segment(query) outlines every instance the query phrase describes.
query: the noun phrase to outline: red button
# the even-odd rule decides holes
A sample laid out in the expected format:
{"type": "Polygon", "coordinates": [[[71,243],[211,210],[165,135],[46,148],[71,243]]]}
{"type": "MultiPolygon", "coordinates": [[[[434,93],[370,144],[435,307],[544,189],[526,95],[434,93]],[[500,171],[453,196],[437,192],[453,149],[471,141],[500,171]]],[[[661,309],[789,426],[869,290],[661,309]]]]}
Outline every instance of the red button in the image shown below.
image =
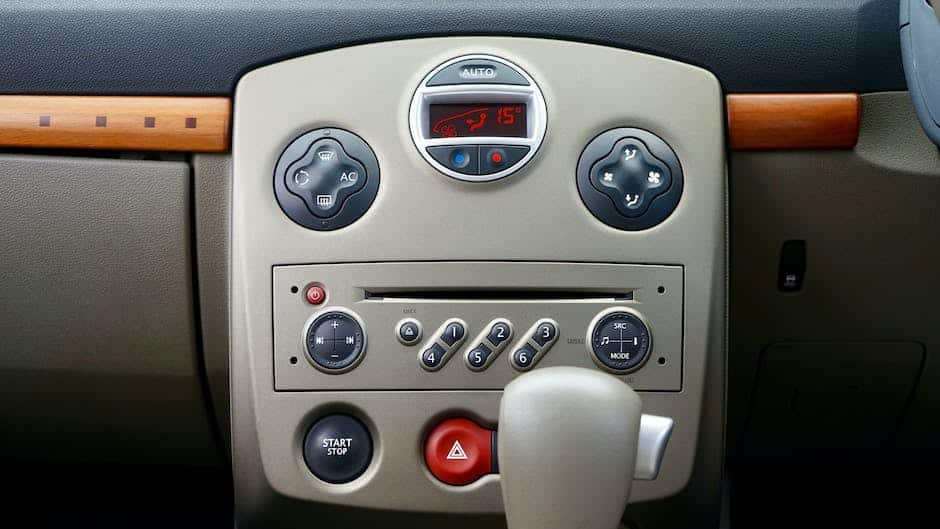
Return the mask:
{"type": "Polygon", "coordinates": [[[426,464],[433,475],[442,482],[453,485],[466,485],[487,474],[494,473],[492,455],[493,431],[486,429],[467,419],[456,418],[445,420],[433,429],[426,442],[425,451],[426,464]]]}
{"type": "Polygon", "coordinates": [[[503,159],[502,154],[498,151],[496,151],[491,154],[490,158],[492,163],[495,164],[499,164],[501,163],[503,159]]]}
{"type": "Polygon", "coordinates": [[[321,286],[314,285],[307,288],[305,295],[307,302],[314,305],[318,305],[322,303],[325,299],[326,294],[324,289],[321,286]]]}

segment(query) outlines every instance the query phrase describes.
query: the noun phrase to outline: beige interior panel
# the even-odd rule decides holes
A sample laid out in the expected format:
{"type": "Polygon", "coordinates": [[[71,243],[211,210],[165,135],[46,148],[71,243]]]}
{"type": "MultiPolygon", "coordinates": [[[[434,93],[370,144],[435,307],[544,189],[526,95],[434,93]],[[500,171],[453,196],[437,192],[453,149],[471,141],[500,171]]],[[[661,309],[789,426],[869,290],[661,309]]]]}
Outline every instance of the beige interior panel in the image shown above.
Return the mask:
{"type": "Polygon", "coordinates": [[[885,355],[896,355],[892,342],[912,342],[924,347],[924,369],[900,426],[884,425],[899,431],[887,449],[894,456],[913,459],[935,458],[940,428],[940,390],[935,382],[940,370],[940,357],[933,353],[940,347],[936,292],[940,291],[940,212],[935,200],[940,194],[940,153],[920,129],[907,93],[866,94],[862,99],[862,129],[857,147],[848,151],[734,153],[731,160],[733,201],[732,359],[729,365],[729,454],[737,451],[755,388],[761,389],[757,377],[761,350],[777,342],[862,342],[859,354],[875,346],[885,355]],[[807,267],[803,291],[792,294],[776,292],[777,268],[783,240],[806,239],[807,267]]]}
{"type": "Polygon", "coordinates": [[[229,330],[229,235],[230,213],[231,159],[230,155],[201,154],[193,157],[196,258],[197,265],[196,274],[198,289],[202,347],[206,376],[212,407],[226,454],[230,453],[229,330]]]}
{"type": "Polygon", "coordinates": [[[218,457],[202,398],[193,299],[190,203],[190,169],[186,163],[35,156],[0,155],[0,175],[4,192],[0,197],[0,347],[0,416],[4,417],[0,430],[7,458],[18,460],[67,460],[136,463],[218,464],[218,457]]]}
{"type": "Polygon", "coordinates": [[[847,342],[813,343],[791,342],[771,345],[763,353],[756,388],[749,415],[746,433],[747,447],[753,457],[767,460],[805,462],[809,459],[823,460],[833,463],[859,457],[871,461],[883,455],[879,450],[891,442],[904,415],[911,394],[919,378],[924,358],[924,349],[920,344],[911,342],[847,342]]]}
{"type": "Polygon", "coordinates": [[[645,412],[673,417],[677,424],[658,479],[634,484],[631,503],[659,499],[692,489],[678,500],[691,516],[712,515],[718,511],[723,414],[723,379],[725,308],[725,175],[722,96],[716,78],[702,69],[645,55],[591,45],[522,38],[434,38],[357,46],[294,59],[252,71],[240,81],[236,94],[233,150],[231,339],[232,428],[237,510],[249,527],[278,523],[278,513],[325,503],[378,509],[435,512],[500,513],[499,477],[486,478],[468,487],[447,487],[430,478],[420,459],[422,432],[442,416],[462,412],[492,423],[497,419],[499,391],[378,392],[341,390],[296,392],[275,390],[273,268],[279,266],[394,261],[508,261],[633,264],[683,268],[683,317],[671,323],[684,338],[683,384],[681,392],[641,393],[645,412]],[[523,170],[504,180],[482,184],[459,183],[436,172],[418,154],[408,131],[408,108],[413,90],[428,71],[449,58],[470,53],[494,54],[518,64],[537,81],[548,103],[548,131],[538,154],[523,170]],[[671,145],[682,164],[686,185],[677,210],[662,224],[646,231],[624,232],[605,226],[588,213],[577,192],[574,170],[582,149],[599,132],[624,126],[640,127],[656,133],[671,145]],[[350,130],[368,142],[379,160],[382,181],[372,208],[352,226],[332,232],[315,232],[296,225],[279,210],[272,188],[272,171],[284,145],[304,131],[327,126],[350,130]],[[328,485],[315,479],[299,458],[301,433],[320,412],[338,408],[354,409],[374,430],[378,448],[373,466],[362,477],[347,485],[328,485]]]}

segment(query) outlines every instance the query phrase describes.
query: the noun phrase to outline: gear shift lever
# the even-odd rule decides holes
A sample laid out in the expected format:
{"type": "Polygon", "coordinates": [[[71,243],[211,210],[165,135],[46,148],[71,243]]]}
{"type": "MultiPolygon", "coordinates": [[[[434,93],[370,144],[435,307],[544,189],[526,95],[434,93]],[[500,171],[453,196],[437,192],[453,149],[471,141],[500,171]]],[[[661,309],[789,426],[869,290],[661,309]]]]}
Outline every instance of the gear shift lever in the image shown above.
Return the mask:
{"type": "Polygon", "coordinates": [[[500,407],[498,447],[504,504],[509,529],[614,529],[619,526],[636,470],[638,479],[653,479],[672,427],[672,419],[648,416],[643,418],[645,444],[654,439],[655,450],[640,450],[640,468],[636,468],[641,426],[641,400],[629,386],[612,376],[584,368],[555,367],[541,369],[522,375],[506,386],[500,407]]]}

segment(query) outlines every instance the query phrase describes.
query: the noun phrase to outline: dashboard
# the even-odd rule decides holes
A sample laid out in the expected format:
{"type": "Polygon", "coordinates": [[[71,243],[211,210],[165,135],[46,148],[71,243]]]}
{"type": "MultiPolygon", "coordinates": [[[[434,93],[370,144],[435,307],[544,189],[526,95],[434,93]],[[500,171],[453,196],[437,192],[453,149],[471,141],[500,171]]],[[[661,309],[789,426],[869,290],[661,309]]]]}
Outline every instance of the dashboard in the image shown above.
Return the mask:
{"type": "Polygon", "coordinates": [[[6,2],[0,11],[0,343],[0,467],[16,486],[6,499],[37,526],[198,523],[207,527],[363,526],[629,529],[803,523],[822,513],[898,516],[930,503],[915,477],[937,465],[936,317],[939,169],[930,40],[940,35],[932,4],[920,0],[754,1],[356,1],[78,2],[6,2]]]}
{"type": "MultiPolygon", "coordinates": [[[[363,45],[304,57],[258,69],[244,76],[237,87],[233,128],[232,287],[233,323],[233,442],[236,465],[259,453],[260,468],[246,468],[280,494],[300,499],[386,509],[494,513],[503,509],[495,467],[430,454],[436,429],[460,419],[497,434],[499,391],[520,374],[552,366],[576,366],[611,373],[643,393],[646,412],[676,421],[655,479],[634,484],[633,501],[669,496],[685,487],[692,472],[707,355],[723,350],[723,304],[725,209],[722,100],[717,80],[705,70],[644,55],[597,46],[537,39],[448,37],[363,45]],[[346,75],[305,84],[316,72],[341,70],[346,75]],[[466,462],[466,474],[434,470],[466,462]],[[453,135],[434,132],[451,122],[453,135]],[[631,86],[631,98],[621,98],[623,86],[631,86]],[[381,79],[385,90],[374,92],[374,80],[381,79]]],[[[473,434],[446,433],[443,450],[472,453],[473,434]]]]}

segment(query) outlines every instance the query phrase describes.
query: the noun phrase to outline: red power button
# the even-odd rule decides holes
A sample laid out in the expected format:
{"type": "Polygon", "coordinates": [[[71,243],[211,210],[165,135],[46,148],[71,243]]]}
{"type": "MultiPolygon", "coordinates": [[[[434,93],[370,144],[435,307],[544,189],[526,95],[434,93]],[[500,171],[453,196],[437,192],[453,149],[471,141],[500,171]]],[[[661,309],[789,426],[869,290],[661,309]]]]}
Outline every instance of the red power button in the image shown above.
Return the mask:
{"type": "Polygon", "coordinates": [[[313,305],[318,305],[322,304],[326,297],[326,293],[324,289],[320,286],[316,285],[311,285],[306,289],[305,295],[307,302],[313,305]]]}
{"type": "Polygon", "coordinates": [[[426,442],[425,449],[426,464],[433,475],[442,482],[453,485],[466,485],[487,474],[496,472],[493,457],[494,432],[484,428],[467,419],[455,418],[444,421],[432,430],[426,442]]]}

